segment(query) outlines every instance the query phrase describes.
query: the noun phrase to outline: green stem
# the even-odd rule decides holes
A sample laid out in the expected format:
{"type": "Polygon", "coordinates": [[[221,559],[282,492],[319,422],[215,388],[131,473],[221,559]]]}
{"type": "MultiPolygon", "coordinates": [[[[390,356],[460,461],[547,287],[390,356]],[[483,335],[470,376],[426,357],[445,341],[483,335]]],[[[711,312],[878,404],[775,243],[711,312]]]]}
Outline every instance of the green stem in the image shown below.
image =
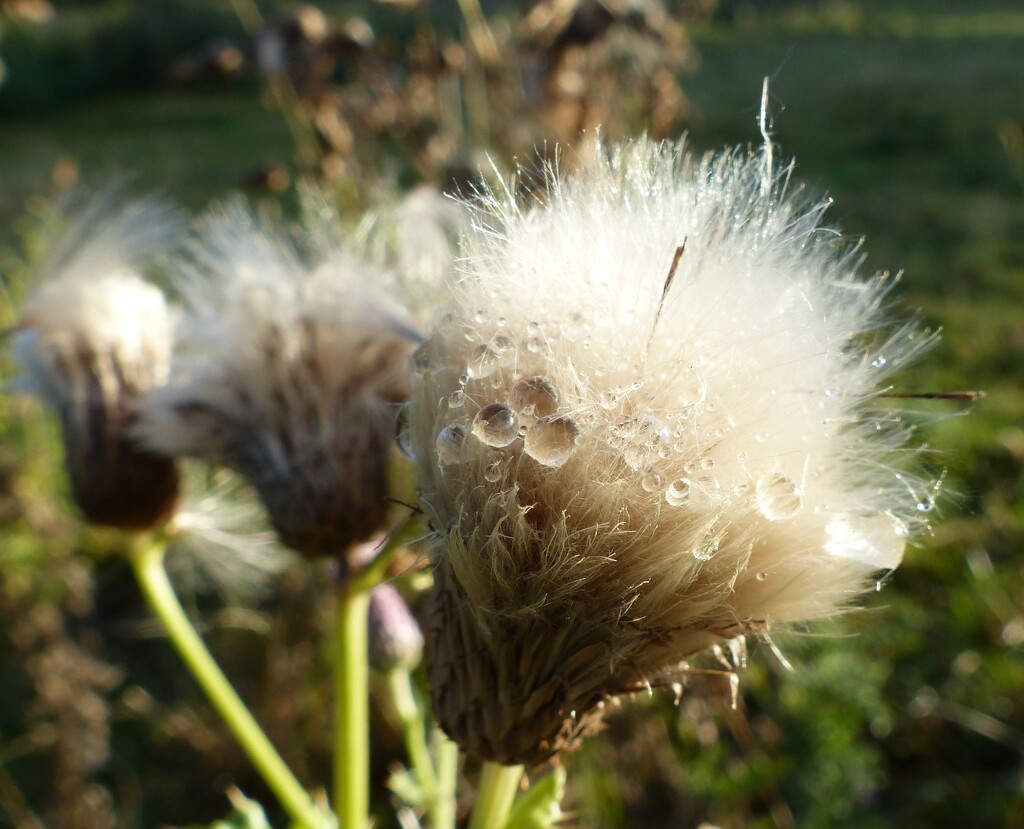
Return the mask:
{"type": "Polygon", "coordinates": [[[390,531],[380,550],[369,564],[357,572],[347,577],[351,579],[350,591],[370,591],[384,580],[386,573],[394,558],[396,553],[411,539],[418,527],[418,516],[414,513],[404,519],[390,531]]]}
{"type": "Polygon", "coordinates": [[[335,695],[334,790],[334,809],[340,820],[342,829],[365,829],[369,814],[369,681],[368,654],[368,616],[370,592],[382,579],[395,553],[410,535],[417,522],[413,514],[392,531],[373,562],[357,573],[345,575],[336,587],[335,657],[334,676],[335,695]]]}
{"type": "Polygon", "coordinates": [[[135,546],[131,551],[130,560],[137,579],[150,607],[163,624],[168,637],[186,665],[268,786],[294,822],[309,829],[326,826],[325,818],[316,808],[307,793],[288,768],[218,666],[188,619],[174,592],[163,566],[164,541],[151,541],[135,546]]]}
{"type": "Polygon", "coordinates": [[[437,785],[434,798],[429,807],[431,829],[455,829],[456,821],[456,805],[459,753],[457,744],[450,740],[440,729],[436,729],[434,737],[435,743],[435,766],[437,785]]]}
{"type": "Polygon", "coordinates": [[[369,690],[368,667],[368,624],[369,592],[343,581],[337,588],[336,630],[335,687],[334,807],[344,829],[365,829],[369,812],[369,690]]]}
{"type": "Polygon", "coordinates": [[[405,744],[411,766],[420,785],[429,792],[432,800],[437,794],[437,782],[426,739],[425,722],[422,709],[416,698],[409,671],[403,668],[396,668],[388,673],[388,682],[395,708],[400,720],[405,744]]]}
{"type": "Polygon", "coordinates": [[[523,773],[523,766],[505,766],[490,762],[483,764],[476,802],[468,829],[504,829],[523,773]]]}

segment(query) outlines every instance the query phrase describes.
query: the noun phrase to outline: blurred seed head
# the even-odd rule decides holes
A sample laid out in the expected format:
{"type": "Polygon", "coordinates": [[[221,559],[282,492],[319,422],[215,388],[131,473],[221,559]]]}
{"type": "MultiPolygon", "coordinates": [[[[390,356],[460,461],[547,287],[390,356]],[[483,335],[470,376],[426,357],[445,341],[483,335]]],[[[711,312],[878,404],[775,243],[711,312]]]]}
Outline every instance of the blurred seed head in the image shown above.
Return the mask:
{"type": "Polygon", "coordinates": [[[818,225],[825,203],[808,203],[786,191],[786,177],[771,170],[771,156],[736,152],[694,160],[680,147],[641,142],[599,151],[569,178],[548,174],[546,204],[523,205],[506,191],[494,193],[479,212],[431,337],[417,352],[409,428],[424,508],[436,532],[436,581],[430,674],[438,722],[471,755],[503,763],[537,762],[574,745],[599,719],[603,700],[678,671],[684,658],[719,641],[829,615],[849,605],[873,580],[872,573],[898,565],[908,532],[928,505],[919,485],[892,464],[908,436],[898,419],[871,406],[879,385],[929,340],[909,326],[884,335],[883,302],[893,280],[859,278],[857,253],[818,225]]]}
{"type": "Polygon", "coordinates": [[[400,307],[381,290],[376,272],[356,259],[337,254],[330,260],[304,261],[295,245],[279,232],[259,225],[249,212],[237,206],[209,216],[199,227],[187,260],[177,263],[178,283],[187,305],[169,384],[150,399],[139,432],[158,451],[219,463],[242,474],[257,489],[282,543],[308,556],[341,555],[353,544],[371,536],[387,522],[388,466],[396,407],[409,396],[406,364],[415,336],[400,307]]]}
{"type": "Polygon", "coordinates": [[[60,418],[74,498],[90,522],[128,529],[144,529],[169,518],[178,495],[178,475],[172,459],[141,447],[131,433],[142,398],[168,378],[172,337],[172,316],[161,291],[140,276],[145,260],[172,236],[176,226],[172,212],[155,202],[142,201],[116,206],[112,191],[77,210],[65,211],[44,234],[46,254],[37,269],[38,284],[25,303],[14,334],[14,355],[24,371],[7,388],[35,395],[54,408],[60,418]]]}
{"type": "Polygon", "coordinates": [[[402,596],[394,586],[384,583],[371,590],[369,613],[369,656],[372,667],[386,673],[396,669],[412,670],[421,662],[423,652],[424,638],[417,621],[402,596]]]}

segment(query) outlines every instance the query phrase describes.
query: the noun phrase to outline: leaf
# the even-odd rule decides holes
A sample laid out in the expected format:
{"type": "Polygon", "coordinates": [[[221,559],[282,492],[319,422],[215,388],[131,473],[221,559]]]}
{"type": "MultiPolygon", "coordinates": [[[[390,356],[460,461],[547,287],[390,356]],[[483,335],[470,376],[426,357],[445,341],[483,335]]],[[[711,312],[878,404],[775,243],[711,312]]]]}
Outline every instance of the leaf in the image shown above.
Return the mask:
{"type": "Polygon", "coordinates": [[[559,765],[551,773],[532,785],[516,798],[506,824],[506,829],[547,829],[562,819],[563,815],[560,805],[565,790],[566,772],[563,766],[559,765]]]}

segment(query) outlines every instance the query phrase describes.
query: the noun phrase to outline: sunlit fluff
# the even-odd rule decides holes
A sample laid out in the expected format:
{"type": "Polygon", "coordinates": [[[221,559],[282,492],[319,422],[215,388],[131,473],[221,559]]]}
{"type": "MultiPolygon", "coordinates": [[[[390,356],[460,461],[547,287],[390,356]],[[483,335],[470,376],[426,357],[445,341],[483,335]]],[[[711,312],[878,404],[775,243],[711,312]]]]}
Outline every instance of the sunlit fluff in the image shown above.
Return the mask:
{"type": "Polygon", "coordinates": [[[351,544],[369,537],[386,522],[387,464],[396,407],[408,394],[406,363],[412,335],[399,308],[382,295],[375,272],[349,256],[335,255],[328,261],[305,261],[292,243],[271,228],[260,226],[247,211],[236,207],[210,216],[200,227],[188,261],[178,262],[179,286],[189,308],[180,330],[170,383],[150,400],[141,429],[148,443],[159,450],[220,463],[243,474],[256,488],[283,543],[307,555],[342,555],[351,544]]]}
{"type": "Polygon", "coordinates": [[[311,229],[310,245],[325,263],[353,247],[366,259],[378,267],[380,284],[392,296],[400,297],[403,306],[417,323],[428,322],[436,303],[439,286],[451,274],[460,234],[468,227],[469,213],[464,204],[427,185],[419,185],[400,198],[389,199],[365,216],[353,233],[347,232],[329,197],[317,190],[305,191],[303,201],[306,226],[311,229]]]}
{"type": "Polygon", "coordinates": [[[279,545],[253,492],[239,477],[224,469],[212,471],[198,464],[186,464],[185,478],[187,495],[166,528],[171,541],[166,558],[168,572],[178,587],[201,592],[213,590],[228,598],[260,596],[269,590],[294,556],[279,545]]]}
{"type": "Polygon", "coordinates": [[[139,271],[150,254],[169,239],[176,225],[169,211],[155,203],[143,201],[115,207],[107,196],[96,199],[71,220],[62,216],[63,228],[43,235],[46,254],[37,272],[38,285],[25,304],[14,335],[15,356],[24,371],[9,384],[9,389],[37,395],[56,410],[61,421],[73,494],[89,521],[134,529],[151,526],[171,513],[179,484],[172,461],[141,449],[129,433],[144,395],[167,379],[170,362],[172,318],[162,293],[142,278],[139,271]]]}
{"type": "Polygon", "coordinates": [[[678,147],[641,142],[599,153],[568,178],[549,172],[546,197],[524,205],[504,190],[486,197],[431,338],[414,357],[415,377],[410,423],[422,500],[436,534],[437,583],[431,682],[440,723],[470,754],[505,763],[535,762],[574,744],[598,716],[602,699],[676,672],[683,658],[719,641],[786,623],[821,618],[849,604],[879,569],[897,566],[917,503],[914,486],[890,465],[906,434],[871,409],[879,384],[918,350],[922,337],[906,326],[890,337],[881,332],[883,301],[891,279],[857,277],[858,257],[818,224],[826,203],[806,203],[788,192],[764,156],[735,152],[695,160],[678,147]]]}

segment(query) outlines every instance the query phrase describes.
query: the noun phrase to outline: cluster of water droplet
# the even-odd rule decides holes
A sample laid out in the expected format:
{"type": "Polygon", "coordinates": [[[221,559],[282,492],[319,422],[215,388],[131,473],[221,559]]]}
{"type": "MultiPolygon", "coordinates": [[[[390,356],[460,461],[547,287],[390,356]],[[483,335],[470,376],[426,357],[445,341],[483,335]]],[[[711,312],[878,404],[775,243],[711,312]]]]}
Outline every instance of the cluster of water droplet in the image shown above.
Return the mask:
{"type": "MultiPolygon", "coordinates": [[[[615,365],[610,358],[615,348],[591,322],[575,312],[554,323],[525,322],[512,323],[481,308],[463,318],[450,313],[437,328],[435,353],[429,342],[413,356],[413,370],[437,395],[433,452],[442,475],[456,475],[472,461],[482,464],[484,481],[501,484],[516,465],[511,461],[523,457],[542,469],[559,470],[587,445],[586,457],[596,460],[592,481],[633,479],[638,485],[637,495],[670,510],[685,509],[711,515],[744,512],[772,525],[794,520],[806,512],[826,513],[822,526],[829,526],[827,549],[844,557],[886,561],[898,559],[907,532],[889,521],[886,528],[848,519],[841,509],[807,498],[805,487],[818,486],[829,474],[825,467],[804,465],[801,474],[793,474],[795,462],[779,464],[783,455],[771,422],[755,430],[748,421],[737,423],[721,395],[734,392],[715,383],[715,354],[661,363],[664,368],[652,370],[650,365],[615,365]],[[431,365],[431,353],[444,354],[443,365],[431,365]]],[[[827,390],[818,398],[801,398],[799,413],[830,431],[833,416],[842,411],[842,401],[827,390]]],[[[721,539],[711,537],[692,555],[706,561],[716,553],[721,539]]],[[[409,440],[400,419],[399,444],[409,451],[409,440]]],[[[796,440],[803,446],[809,438],[802,434],[796,440]]],[[[730,377],[733,387],[743,378],[730,377]]]]}
{"type": "MultiPolygon", "coordinates": [[[[672,364],[672,377],[639,379],[639,365],[632,381],[616,383],[623,373],[594,359],[588,366],[573,365],[575,376],[593,386],[606,386],[598,393],[573,393],[568,401],[554,378],[565,374],[552,369],[552,344],[559,339],[574,343],[576,356],[592,348],[593,325],[579,314],[571,314],[554,328],[532,321],[517,331],[503,318],[494,319],[482,308],[465,321],[451,315],[439,325],[440,335],[458,343],[452,350],[465,356],[456,384],[442,396],[434,449],[441,469],[465,464],[485,447],[492,450],[484,477],[492,481],[501,480],[508,455],[520,452],[544,467],[557,468],[569,462],[585,435],[600,445],[599,456],[616,460],[639,482],[641,490],[672,508],[698,503],[705,506],[754,490],[757,506],[768,521],[786,520],[802,509],[801,491],[791,479],[774,470],[755,478],[745,469],[746,452],[738,452],[725,475],[717,473],[712,450],[728,431],[728,419],[715,414],[715,395],[709,396],[707,378],[699,366],[683,362],[672,364]],[[661,405],[655,417],[651,387],[671,383],[670,406],[661,405]]],[[[413,357],[414,371],[422,376],[433,372],[426,345],[413,357]]],[[[406,445],[400,425],[399,443],[406,445]]],[[[444,376],[454,376],[449,365],[444,376]]]]}
{"type": "Polygon", "coordinates": [[[454,387],[444,391],[439,402],[439,419],[434,448],[438,465],[445,472],[477,458],[486,458],[484,479],[493,483],[502,479],[510,457],[521,453],[543,467],[558,468],[567,463],[580,445],[583,429],[576,419],[565,411],[563,396],[546,371],[548,343],[538,323],[529,323],[522,332],[515,332],[502,317],[492,321],[488,312],[479,309],[468,324],[452,317],[442,322],[440,336],[464,339],[454,351],[464,355],[465,362],[457,376],[451,366],[431,367],[427,344],[413,358],[414,371],[422,376],[435,372],[446,378],[455,377],[454,387]]]}

